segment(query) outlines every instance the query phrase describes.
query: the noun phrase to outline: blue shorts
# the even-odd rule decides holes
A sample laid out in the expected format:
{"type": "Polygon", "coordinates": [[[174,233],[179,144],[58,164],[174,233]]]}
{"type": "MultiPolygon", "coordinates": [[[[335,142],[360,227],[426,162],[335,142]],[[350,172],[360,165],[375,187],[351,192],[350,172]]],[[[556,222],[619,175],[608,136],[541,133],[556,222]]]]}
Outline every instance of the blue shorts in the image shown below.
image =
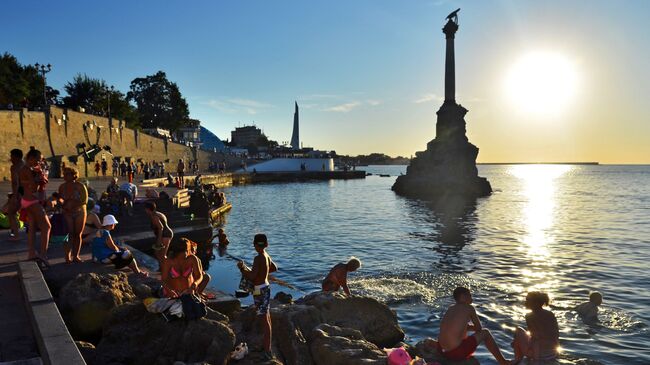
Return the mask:
{"type": "Polygon", "coordinates": [[[270,305],[270,286],[266,286],[260,289],[260,295],[253,295],[254,303],[256,307],[256,311],[257,315],[265,315],[269,313],[270,305]]]}

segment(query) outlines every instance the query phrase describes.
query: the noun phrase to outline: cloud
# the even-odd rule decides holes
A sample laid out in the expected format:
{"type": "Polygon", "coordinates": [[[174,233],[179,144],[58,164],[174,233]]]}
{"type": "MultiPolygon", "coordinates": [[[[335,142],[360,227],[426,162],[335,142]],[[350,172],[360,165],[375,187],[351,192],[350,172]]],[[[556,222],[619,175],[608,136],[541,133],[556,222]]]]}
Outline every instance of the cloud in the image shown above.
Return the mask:
{"type": "Polygon", "coordinates": [[[359,106],[361,103],[357,101],[353,101],[353,102],[346,103],[337,105],[324,109],[324,111],[337,112],[341,112],[346,113],[359,106]]]}
{"type": "Polygon", "coordinates": [[[383,103],[381,102],[383,101],[377,100],[367,100],[366,103],[372,106],[377,106],[383,103]]]}
{"type": "Polygon", "coordinates": [[[415,103],[423,103],[433,101],[444,101],[444,97],[440,96],[436,94],[430,94],[432,93],[428,94],[424,94],[419,98],[413,101],[415,103]]]}
{"type": "Polygon", "coordinates": [[[258,109],[274,108],[274,105],[250,99],[238,98],[229,98],[224,100],[213,99],[203,103],[205,105],[220,112],[233,114],[238,113],[244,113],[252,115],[258,114],[258,109]]]}

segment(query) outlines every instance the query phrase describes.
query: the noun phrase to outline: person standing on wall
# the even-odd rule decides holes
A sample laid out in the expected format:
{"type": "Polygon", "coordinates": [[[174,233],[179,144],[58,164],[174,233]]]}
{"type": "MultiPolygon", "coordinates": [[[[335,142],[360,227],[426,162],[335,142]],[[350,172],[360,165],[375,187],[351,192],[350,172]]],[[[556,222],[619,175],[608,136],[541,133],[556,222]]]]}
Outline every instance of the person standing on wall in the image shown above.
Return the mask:
{"type": "Polygon", "coordinates": [[[183,188],[184,186],[184,180],[185,164],[183,160],[184,159],[179,159],[179,161],[177,167],[177,171],[178,177],[180,181],[180,188],[183,188]]]}
{"type": "Polygon", "coordinates": [[[102,159],[101,164],[101,168],[102,174],[105,178],[107,173],[108,165],[106,159],[102,159]]]}

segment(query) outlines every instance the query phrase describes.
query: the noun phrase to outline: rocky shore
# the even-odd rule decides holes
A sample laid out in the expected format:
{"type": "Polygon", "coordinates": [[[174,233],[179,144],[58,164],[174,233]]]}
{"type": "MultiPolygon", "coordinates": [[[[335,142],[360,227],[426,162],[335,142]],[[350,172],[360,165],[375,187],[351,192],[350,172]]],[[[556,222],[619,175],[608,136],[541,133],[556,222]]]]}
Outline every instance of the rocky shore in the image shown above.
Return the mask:
{"type": "MultiPolygon", "coordinates": [[[[384,304],[370,297],[345,297],[339,294],[316,292],[294,301],[280,294],[272,301],[273,349],[277,359],[268,362],[262,361],[261,339],[257,333],[254,308],[234,310],[209,309],[206,318],[190,321],[180,319],[167,322],[162,315],[148,313],[141,300],[150,296],[159,284],[157,280],[119,272],[84,272],[72,277],[69,273],[49,274],[47,279],[65,321],[87,363],[91,365],[140,364],[251,364],[347,365],[360,364],[386,364],[386,354],[383,349],[405,346],[412,356],[424,357],[428,361],[440,361],[436,353],[421,342],[413,346],[403,343],[404,333],[398,323],[396,313],[384,304]],[[247,342],[251,351],[244,359],[237,361],[229,359],[236,343],[247,342]]],[[[477,364],[473,359],[462,364],[477,364]]]]}

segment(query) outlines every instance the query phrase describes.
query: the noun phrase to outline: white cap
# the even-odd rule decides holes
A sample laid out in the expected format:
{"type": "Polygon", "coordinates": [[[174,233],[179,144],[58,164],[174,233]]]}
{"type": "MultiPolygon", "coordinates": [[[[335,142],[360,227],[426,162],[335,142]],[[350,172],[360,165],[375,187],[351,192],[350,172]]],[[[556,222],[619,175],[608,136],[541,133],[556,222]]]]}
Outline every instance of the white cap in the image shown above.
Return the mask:
{"type": "Polygon", "coordinates": [[[104,217],[102,223],[103,226],[114,225],[112,224],[117,224],[118,222],[114,216],[109,214],[105,216],[104,217]]]}

